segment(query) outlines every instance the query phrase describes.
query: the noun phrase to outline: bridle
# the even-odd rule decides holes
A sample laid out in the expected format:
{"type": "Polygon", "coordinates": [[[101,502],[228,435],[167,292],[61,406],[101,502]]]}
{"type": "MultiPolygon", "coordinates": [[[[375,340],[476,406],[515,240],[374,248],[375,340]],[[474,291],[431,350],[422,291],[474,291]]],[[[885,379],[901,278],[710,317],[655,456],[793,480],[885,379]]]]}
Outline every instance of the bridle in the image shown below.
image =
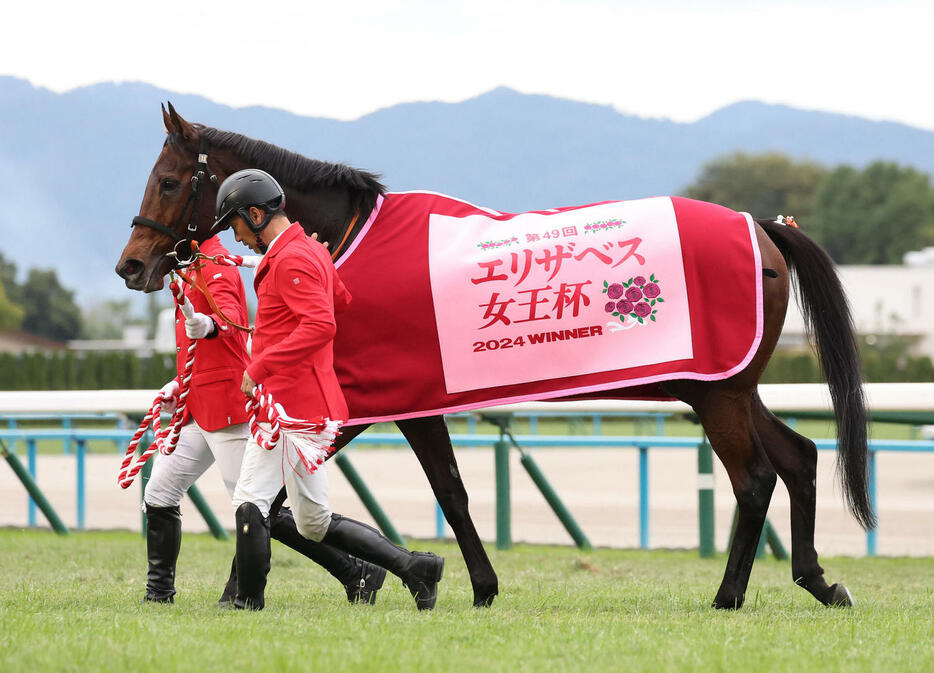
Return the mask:
{"type": "Polygon", "coordinates": [[[171,238],[175,243],[173,251],[165,256],[175,257],[176,263],[175,268],[183,268],[195,262],[195,256],[192,246],[194,235],[197,231],[197,221],[198,207],[202,196],[201,187],[206,177],[215,185],[219,182],[216,176],[208,167],[207,141],[201,137],[197,163],[191,179],[191,190],[178,217],[171,227],[166,226],[159,222],[140,216],[133,217],[131,227],[140,226],[147,227],[171,238]],[[184,237],[177,233],[184,220],[190,206],[191,208],[186,232],[184,237]]]}

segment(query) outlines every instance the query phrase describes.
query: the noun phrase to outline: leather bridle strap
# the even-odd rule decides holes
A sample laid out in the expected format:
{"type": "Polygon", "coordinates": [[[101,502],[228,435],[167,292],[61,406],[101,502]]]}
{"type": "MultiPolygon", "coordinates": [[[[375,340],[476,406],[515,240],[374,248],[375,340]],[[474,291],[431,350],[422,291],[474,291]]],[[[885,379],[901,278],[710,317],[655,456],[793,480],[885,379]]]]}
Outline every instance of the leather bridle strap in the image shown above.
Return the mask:
{"type": "Polygon", "coordinates": [[[355,213],[351,221],[346,230],[342,240],[335,250],[331,254],[332,261],[336,260],[339,254],[349,237],[359,218],[360,212],[358,209],[355,213]]]}
{"type": "Polygon", "coordinates": [[[176,269],[192,264],[194,260],[194,235],[197,231],[197,222],[198,208],[201,197],[201,185],[206,176],[214,185],[218,182],[217,177],[208,168],[207,140],[201,138],[197,163],[191,179],[191,190],[178,217],[170,228],[156,221],[140,216],[133,217],[131,227],[145,226],[171,238],[175,243],[174,254],[176,258],[176,269]],[[184,238],[178,232],[191,206],[189,219],[184,238]],[[183,241],[187,250],[178,250],[179,246],[183,241]],[[180,259],[181,254],[187,254],[187,259],[180,259]]]}
{"type": "Polygon", "coordinates": [[[139,216],[133,218],[131,226],[145,226],[161,233],[169,237],[176,242],[183,240],[175,231],[153,220],[139,216]]]}

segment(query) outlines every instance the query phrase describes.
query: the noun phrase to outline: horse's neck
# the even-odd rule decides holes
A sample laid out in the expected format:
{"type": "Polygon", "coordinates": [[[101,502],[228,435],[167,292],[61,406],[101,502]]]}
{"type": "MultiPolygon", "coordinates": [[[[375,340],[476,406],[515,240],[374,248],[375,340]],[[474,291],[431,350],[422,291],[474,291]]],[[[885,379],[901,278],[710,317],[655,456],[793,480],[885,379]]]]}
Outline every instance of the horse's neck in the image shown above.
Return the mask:
{"type": "MultiPolygon", "coordinates": [[[[317,234],[320,241],[329,243],[332,250],[338,247],[345,238],[343,249],[347,248],[361,229],[369,214],[368,208],[376,199],[375,194],[372,199],[362,198],[360,193],[347,186],[318,186],[307,189],[299,189],[283,184],[286,195],[286,203],[285,212],[292,220],[300,222],[307,235],[317,234]],[[355,212],[362,201],[365,212],[355,212]],[[347,228],[352,225],[352,230],[348,233],[347,228]]],[[[229,163],[224,166],[228,173],[248,167],[241,158],[235,155],[229,155],[225,158],[229,163]]]]}
{"type": "Polygon", "coordinates": [[[345,188],[328,188],[312,191],[297,192],[286,188],[286,211],[290,218],[300,222],[307,235],[317,234],[320,241],[329,243],[330,250],[346,251],[363,227],[369,215],[368,199],[363,199],[362,209],[358,212],[361,196],[345,188]]]}
{"type": "Polygon", "coordinates": [[[347,223],[352,216],[352,196],[347,189],[324,188],[312,191],[302,191],[286,188],[286,211],[291,219],[299,221],[308,234],[317,233],[321,241],[328,241],[342,234],[347,223]]]}

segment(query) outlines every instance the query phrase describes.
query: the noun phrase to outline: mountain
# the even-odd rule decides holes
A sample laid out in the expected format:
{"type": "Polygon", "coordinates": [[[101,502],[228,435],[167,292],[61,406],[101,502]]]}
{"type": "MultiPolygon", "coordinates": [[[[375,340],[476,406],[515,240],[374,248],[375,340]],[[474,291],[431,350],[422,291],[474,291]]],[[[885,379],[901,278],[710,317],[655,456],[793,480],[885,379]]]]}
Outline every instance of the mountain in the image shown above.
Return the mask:
{"type": "Polygon", "coordinates": [[[169,92],[143,83],[103,83],[58,94],[13,77],[0,77],[0,249],[23,270],[32,266],[55,267],[65,285],[76,290],[82,303],[104,297],[125,298],[128,292],[112,270],[129,236],[131,218],[136,215],[148,176],[164,138],[159,102],[170,100],[186,119],[264,139],[314,158],[342,162],[381,173],[390,190],[431,189],[506,212],[679,192],[694,179],[703,163],[729,151],[780,151],[796,158],[861,166],[880,157],[934,173],[934,132],[897,124],[755,102],[733,104],[691,124],[622,114],[614,108],[499,88],[460,103],[427,102],[399,104],[351,121],[304,117],[268,107],[231,108],[197,96],[169,92]]]}

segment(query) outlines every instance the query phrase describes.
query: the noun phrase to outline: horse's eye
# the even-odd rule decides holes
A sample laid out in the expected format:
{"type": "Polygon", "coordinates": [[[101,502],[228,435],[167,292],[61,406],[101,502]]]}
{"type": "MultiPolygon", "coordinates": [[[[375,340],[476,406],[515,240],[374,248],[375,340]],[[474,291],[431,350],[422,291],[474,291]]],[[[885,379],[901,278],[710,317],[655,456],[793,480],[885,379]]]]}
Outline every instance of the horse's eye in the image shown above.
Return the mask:
{"type": "Polygon", "coordinates": [[[177,188],[180,183],[176,180],[172,178],[163,178],[160,182],[160,186],[162,191],[166,192],[171,191],[177,188]]]}

